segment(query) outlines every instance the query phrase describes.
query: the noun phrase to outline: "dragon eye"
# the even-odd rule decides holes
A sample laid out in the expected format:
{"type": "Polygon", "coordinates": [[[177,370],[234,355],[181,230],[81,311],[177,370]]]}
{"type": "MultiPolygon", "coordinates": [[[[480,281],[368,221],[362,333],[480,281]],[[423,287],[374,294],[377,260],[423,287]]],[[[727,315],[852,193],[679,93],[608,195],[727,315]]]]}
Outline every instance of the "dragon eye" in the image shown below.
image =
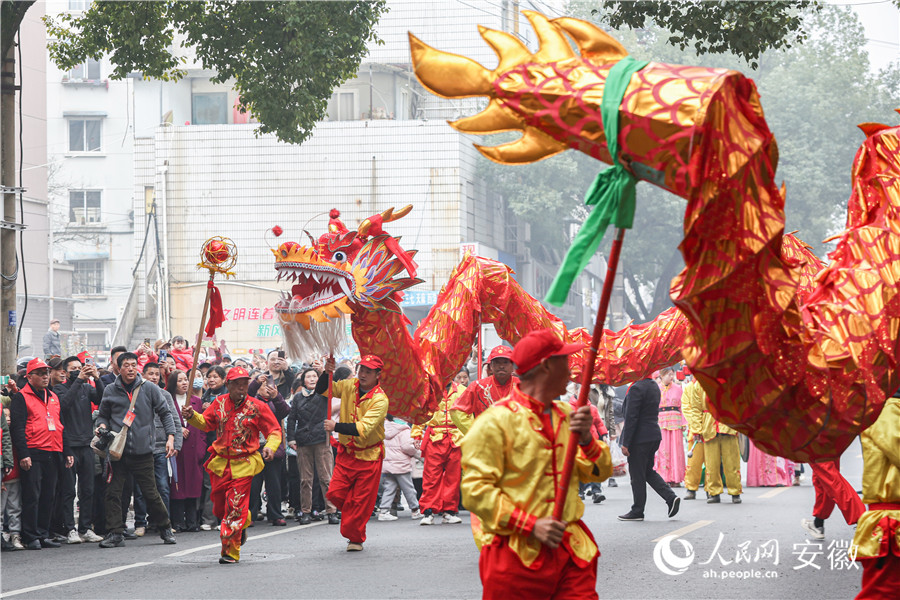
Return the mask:
{"type": "Polygon", "coordinates": [[[342,251],[338,251],[333,254],[333,256],[334,260],[338,262],[343,262],[347,260],[347,254],[342,251]]]}
{"type": "Polygon", "coordinates": [[[287,257],[288,253],[286,250],[282,249],[281,252],[282,257],[285,258],[287,257]]]}

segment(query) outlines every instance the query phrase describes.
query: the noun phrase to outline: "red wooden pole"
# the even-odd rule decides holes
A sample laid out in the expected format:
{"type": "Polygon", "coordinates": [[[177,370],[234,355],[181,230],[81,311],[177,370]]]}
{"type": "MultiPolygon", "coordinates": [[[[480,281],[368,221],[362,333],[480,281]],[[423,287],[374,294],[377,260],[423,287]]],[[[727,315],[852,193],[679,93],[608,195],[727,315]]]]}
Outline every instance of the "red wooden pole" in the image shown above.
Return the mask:
{"type": "MultiPolygon", "coordinates": [[[[618,262],[625,233],[625,228],[617,229],[617,235],[612,244],[608,264],[607,272],[603,287],[598,311],[592,336],[591,345],[586,349],[582,374],[581,387],[575,410],[587,404],[591,381],[593,377],[597,355],[607,313],[618,262]]],[[[562,473],[556,492],[553,516],[556,520],[561,520],[574,464],[575,457],[580,436],[575,433],[571,433],[562,473]]]]}

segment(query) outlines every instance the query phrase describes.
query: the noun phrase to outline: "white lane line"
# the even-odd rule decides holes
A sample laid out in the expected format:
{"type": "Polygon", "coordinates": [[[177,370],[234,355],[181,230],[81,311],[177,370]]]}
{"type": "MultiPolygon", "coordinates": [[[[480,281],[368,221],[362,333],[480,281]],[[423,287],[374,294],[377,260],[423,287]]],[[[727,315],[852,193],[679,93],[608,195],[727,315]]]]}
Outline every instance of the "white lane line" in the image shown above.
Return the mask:
{"type": "Polygon", "coordinates": [[[666,537],[671,536],[679,537],[685,534],[709,525],[715,521],[711,520],[701,520],[692,524],[673,531],[650,541],[657,542],[666,537]]]}
{"type": "Polygon", "coordinates": [[[779,487],[781,488],[776,488],[769,491],[763,494],[758,497],[760,499],[765,499],[774,497],[790,489],[790,487],[779,487]]]}
{"type": "MultiPolygon", "coordinates": [[[[265,538],[288,533],[312,527],[326,524],[326,521],[320,521],[314,523],[281,529],[268,533],[251,536],[248,535],[248,543],[252,540],[265,538]]],[[[179,557],[205,550],[221,548],[221,543],[216,543],[188,549],[165,555],[163,557],[179,557]]]]}
{"type": "Polygon", "coordinates": [[[85,575],[60,581],[10,591],[0,594],[0,598],[4,598],[16,595],[68,584],[104,576],[132,568],[147,566],[153,564],[152,562],[141,562],[108,569],[100,572],[85,575]]]}

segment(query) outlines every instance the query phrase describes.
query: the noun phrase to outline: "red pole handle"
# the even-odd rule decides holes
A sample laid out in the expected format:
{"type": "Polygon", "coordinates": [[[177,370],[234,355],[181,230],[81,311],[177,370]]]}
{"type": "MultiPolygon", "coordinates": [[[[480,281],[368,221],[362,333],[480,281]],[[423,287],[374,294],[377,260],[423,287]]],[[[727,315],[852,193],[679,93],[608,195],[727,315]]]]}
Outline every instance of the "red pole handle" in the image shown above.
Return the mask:
{"type": "MultiPolygon", "coordinates": [[[[587,405],[590,384],[593,378],[596,359],[607,313],[618,262],[625,233],[625,228],[617,229],[617,238],[612,242],[607,271],[594,328],[590,347],[586,349],[584,358],[585,362],[582,374],[581,387],[575,410],[587,405]]],[[[578,447],[579,437],[578,433],[571,433],[562,472],[556,492],[553,514],[554,519],[561,520],[574,464],[575,456],[578,447]]]]}

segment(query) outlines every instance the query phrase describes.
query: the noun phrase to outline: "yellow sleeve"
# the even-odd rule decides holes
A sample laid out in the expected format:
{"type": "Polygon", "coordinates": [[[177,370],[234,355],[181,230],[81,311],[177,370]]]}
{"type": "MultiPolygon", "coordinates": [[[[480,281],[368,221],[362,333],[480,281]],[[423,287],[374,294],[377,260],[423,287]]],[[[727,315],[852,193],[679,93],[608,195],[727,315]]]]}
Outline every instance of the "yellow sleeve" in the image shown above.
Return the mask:
{"type": "Polygon", "coordinates": [[[462,434],[467,434],[471,428],[474,422],[474,416],[457,409],[450,409],[450,418],[462,434]]]}
{"type": "Polygon", "coordinates": [[[383,438],[383,425],[388,409],[388,399],[386,395],[382,393],[377,393],[367,402],[364,410],[364,414],[360,415],[356,423],[357,430],[359,434],[358,438],[360,446],[367,446],[378,440],[374,439],[380,434],[383,438]]]}
{"type": "Polygon", "coordinates": [[[900,427],[900,398],[888,398],[877,421],[869,428],[865,432],[877,448],[894,467],[900,469],[900,435],[897,434],[900,427]]]}
{"type": "Polygon", "coordinates": [[[411,439],[422,439],[424,431],[424,427],[431,423],[430,422],[423,425],[415,424],[411,426],[410,435],[411,439]]]}
{"type": "Polygon", "coordinates": [[[331,386],[332,392],[332,396],[334,397],[343,399],[345,391],[353,391],[354,382],[357,381],[353,378],[349,378],[340,381],[332,382],[331,386]]]}
{"type": "Polygon", "coordinates": [[[188,420],[187,418],[187,423],[193,426],[202,431],[208,431],[212,429],[212,427],[209,427],[206,420],[202,414],[197,411],[194,411],[192,416],[188,420]]]}
{"type": "Polygon", "coordinates": [[[691,435],[701,434],[702,430],[702,410],[698,409],[699,394],[702,393],[702,389],[696,381],[689,383],[683,391],[682,400],[682,412],[688,424],[689,431],[691,435]]]}
{"type": "Polygon", "coordinates": [[[282,438],[282,434],[280,430],[275,430],[266,438],[266,442],[263,448],[268,448],[274,452],[278,449],[281,443],[282,438]]]}
{"type": "Polygon", "coordinates": [[[579,445],[575,463],[576,473],[580,481],[585,483],[594,482],[602,482],[609,478],[612,474],[611,454],[607,444],[598,440],[592,440],[592,443],[585,446],[579,445]]]}
{"type": "Polygon", "coordinates": [[[503,470],[504,457],[511,449],[512,443],[507,437],[495,411],[489,410],[481,414],[461,443],[463,475],[461,485],[464,505],[477,515],[488,529],[502,535],[509,535],[518,531],[511,527],[510,521],[517,509],[512,499],[501,490],[500,483],[503,470]]]}

